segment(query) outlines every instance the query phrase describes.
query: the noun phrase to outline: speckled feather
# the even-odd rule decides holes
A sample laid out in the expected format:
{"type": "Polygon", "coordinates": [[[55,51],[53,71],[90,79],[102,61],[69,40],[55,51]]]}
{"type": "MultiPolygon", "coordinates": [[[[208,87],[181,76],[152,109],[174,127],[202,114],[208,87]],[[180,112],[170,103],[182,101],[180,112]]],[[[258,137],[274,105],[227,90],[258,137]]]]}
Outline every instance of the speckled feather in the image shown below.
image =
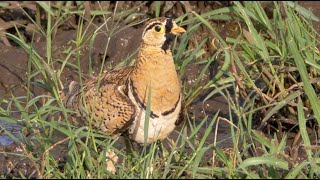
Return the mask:
{"type": "Polygon", "coordinates": [[[100,80],[98,77],[89,80],[85,82],[83,89],[84,96],[81,96],[81,90],[80,86],[76,81],[72,81],[69,86],[64,89],[64,93],[62,95],[62,99],[65,105],[69,108],[73,108],[78,112],[78,116],[86,117],[90,114],[92,118],[93,124],[95,126],[108,134],[112,135],[117,136],[126,131],[131,124],[134,119],[133,115],[135,114],[135,108],[132,103],[129,99],[125,94],[125,84],[130,74],[133,69],[132,67],[124,67],[126,68],[116,69],[105,73],[100,80]]]}

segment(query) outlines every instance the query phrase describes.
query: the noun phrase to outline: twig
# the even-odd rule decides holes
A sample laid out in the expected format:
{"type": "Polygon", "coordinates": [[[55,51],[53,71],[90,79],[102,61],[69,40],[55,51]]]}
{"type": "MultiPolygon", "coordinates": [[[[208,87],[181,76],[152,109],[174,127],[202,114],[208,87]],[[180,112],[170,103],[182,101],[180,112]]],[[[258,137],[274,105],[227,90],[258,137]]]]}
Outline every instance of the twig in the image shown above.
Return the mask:
{"type": "Polygon", "coordinates": [[[40,171],[37,165],[31,158],[31,153],[28,153],[26,149],[24,144],[20,143],[22,150],[26,153],[26,157],[30,159],[37,172],[39,180],[40,179],[42,179],[42,173],[40,173],[40,171]]]}

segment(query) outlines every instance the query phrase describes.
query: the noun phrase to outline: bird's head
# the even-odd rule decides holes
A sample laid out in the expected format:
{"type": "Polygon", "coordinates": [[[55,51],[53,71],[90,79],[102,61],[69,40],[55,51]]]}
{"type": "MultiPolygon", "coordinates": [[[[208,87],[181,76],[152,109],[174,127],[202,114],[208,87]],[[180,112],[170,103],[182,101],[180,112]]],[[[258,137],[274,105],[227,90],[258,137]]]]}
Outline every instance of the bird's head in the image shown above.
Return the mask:
{"type": "Polygon", "coordinates": [[[170,44],[175,37],[185,32],[186,32],[185,29],[177,25],[174,19],[170,18],[162,17],[158,18],[151,19],[147,22],[144,30],[142,36],[142,40],[144,44],[157,47],[161,47],[165,52],[169,48],[170,44]]]}

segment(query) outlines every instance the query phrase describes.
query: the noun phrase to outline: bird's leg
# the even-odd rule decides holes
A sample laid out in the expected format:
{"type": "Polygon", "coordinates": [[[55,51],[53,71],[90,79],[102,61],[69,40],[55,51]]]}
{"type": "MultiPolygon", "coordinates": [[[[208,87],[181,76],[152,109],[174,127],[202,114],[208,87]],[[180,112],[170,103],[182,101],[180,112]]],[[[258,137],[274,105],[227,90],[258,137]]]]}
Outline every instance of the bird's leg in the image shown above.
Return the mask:
{"type": "Polygon", "coordinates": [[[159,139],[156,143],[157,143],[157,146],[159,149],[158,153],[160,158],[164,158],[165,157],[164,154],[163,149],[163,145],[159,139]]]}
{"type": "Polygon", "coordinates": [[[128,138],[127,136],[124,136],[124,139],[126,147],[126,152],[127,154],[136,158],[138,157],[138,154],[136,152],[134,147],[132,143],[128,138]]]}
{"type": "Polygon", "coordinates": [[[164,157],[163,153],[163,149],[162,145],[163,146],[160,140],[159,140],[154,143],[156,144],[151,144],[140,146],[142,148],[140,152],[140,154],[145,153],[150,153],[148,152],[152,151],[153,148],[155,148],[155,155],[159,155],[159,157],[164,157]]]}

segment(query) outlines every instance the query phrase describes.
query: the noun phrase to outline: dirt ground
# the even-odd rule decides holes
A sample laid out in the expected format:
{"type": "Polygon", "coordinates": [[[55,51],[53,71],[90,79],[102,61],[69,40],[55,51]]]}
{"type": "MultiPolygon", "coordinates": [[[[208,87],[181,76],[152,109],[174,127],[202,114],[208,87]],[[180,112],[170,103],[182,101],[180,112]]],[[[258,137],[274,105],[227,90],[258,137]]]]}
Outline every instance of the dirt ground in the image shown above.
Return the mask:
{"type": "MultiPolygon", "coordinates": [[[[11,97],[11,94],[15,96],[24,96],[26,93],[26,84],[28,56],[26,52],[21,48],[12,43],[12,47],[0,40],[0,99],[7,99],[11,97]]],[[[136,51],[139,46],[141,39],[140,39],[143,28],[142,26],[137,26],[124,29],[111,38],[107,51],[106,66],[113,67],[124,59],[130,54],[136,51]]],[[[107,43],[108,36],[102,33],[97,35],[94,41],[93,47],[90,51],[88,47],[81,50],[81,70],[84,74],[88,74],[89,58],[91,58],[95,72],[99,71],[107,43]]],[[[203,106],[202,101],[203,96],[199,96],[193,103],[188,110],[190,114],[195,114],[197,119],[201,119],[206,115],[213,115],[220,109],[220,117],[228,114],[228,104],[221,96],[217,96],[208,100],[203,106]]],[[[76,28],[59,28],[56,33],[53,39],[52,46],[53,59],[65,59],[66,54],[62,52],[72,45],[71,41],[76,38],[76,28]]],[[[14,159],[14,155],[0,155],[0,162],[5,162],[0,164],[0,174],[7,173],[14,173],[19,163],[19,169],[23,169],[27,175],[31,170],[31,166],[26,159],[14,159]]],[[[201,69],[198,64],[190,64],[182,81],[190,84],[195,80],[201,69]]],[[[45,37],[37,36],[33,46],[42,58],[46,56],[46,41],[45,37]]],[[[218,135],[218,141],[230,137],[229,124],[223,121],[219,123],[218,135]]],[[[225,37],[232,36],[231,27],[234,22],[227,22],[216,26],[218,31],[225,37]]],[[[5,144],[0,142],[0,152],[22,152],[21,147],[13,143],[5,144]]],[[[315,15],[320,16],[320,2],[300,2],[303,6],[312,11],[315,15]]],[[[77,78],[75,69],[67,68],[64,72],[61,80],[65,85],[69,81],[77,78]]],[[[36,96],[45,93],[43,89],[36,87],[31,87],[36,96]]],[[[206,82],[212,77],[212,74],[206,74],[202,80],[202,84],[206,82]]],[[[315,22],[314,24],[317,31],[320,32],[320,22],[315,22]]],[[[30,31],[25,30],[25,35],[30,38],[30,31]]],[[[0,18],[5,19],[4,12],[0,12],[0,18]]],[[[91,26],[88,33],[93,32],[96,28],[91,26]]],[[[76,62],[76,57],[71,57],[70,62],[76,62]]],[[[228,143],[223,143],[220,145],[228,147],[228,143]]],[[[209,141],[213,142],[213,136],[210,136],[209,141]]],[[[96,22],[97,26],[101,25],[101,22],[96,22]]],[[[6,108],[4,102],[0,106],[6,108]]],[[[7,31],[13,31],[12,28],[7,31]]],[[[220,5],[228,5],[228,3],[220,5]]],[[[122,23],[121,27],[125,26],[122,23]]],[[[201,131],[204,132],[205,128],[201,131]]]]}

